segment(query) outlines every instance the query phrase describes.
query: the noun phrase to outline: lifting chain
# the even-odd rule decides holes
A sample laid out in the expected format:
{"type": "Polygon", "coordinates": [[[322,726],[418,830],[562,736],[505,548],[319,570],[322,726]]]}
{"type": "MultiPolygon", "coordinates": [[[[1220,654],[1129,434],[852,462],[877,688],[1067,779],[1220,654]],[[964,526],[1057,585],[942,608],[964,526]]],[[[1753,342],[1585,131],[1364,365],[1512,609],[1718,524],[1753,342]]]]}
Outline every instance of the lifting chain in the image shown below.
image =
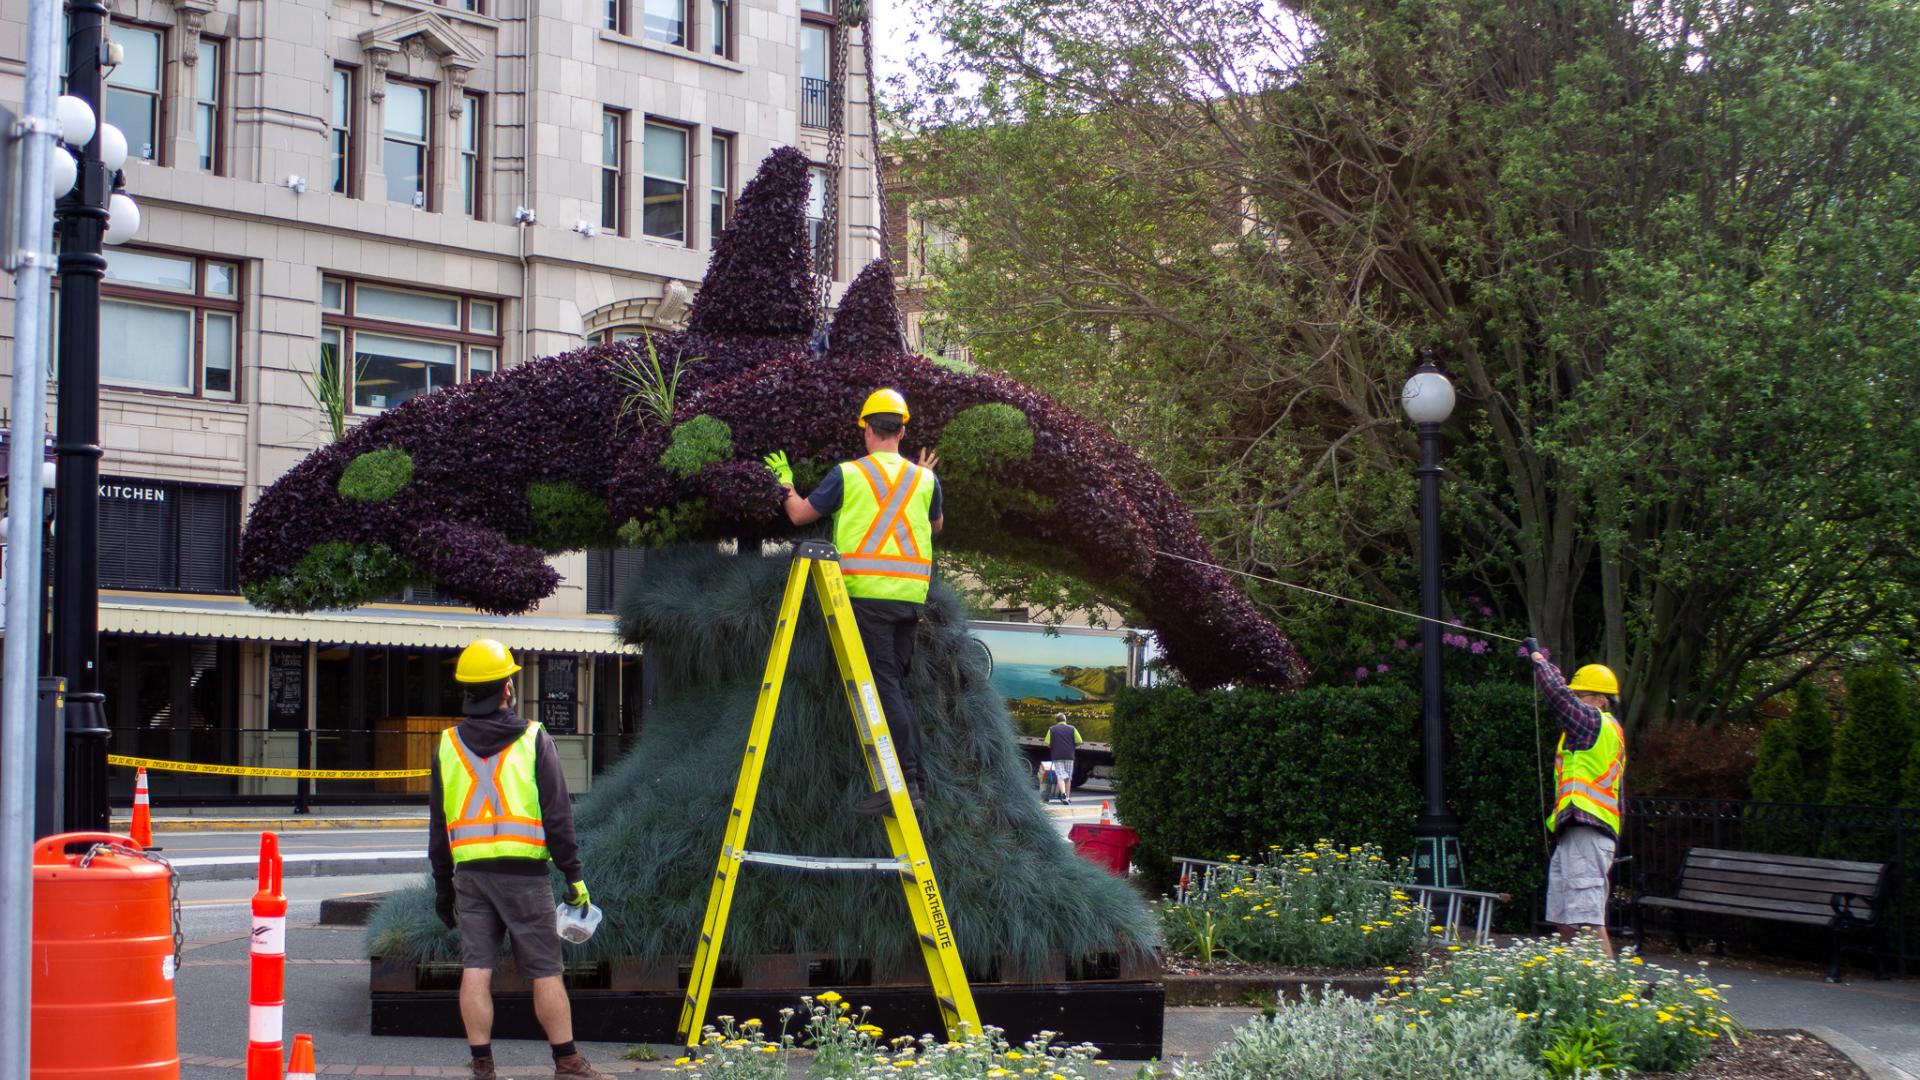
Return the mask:
{"type": "MultiPolygon", "coordinates": [[[[870,0],[840,0],[840,18],[831,70],[827,161],[822,232],[827,239],[829,256],[823,267],[816,259],[816,309],[822,330],[827,326],[833,280],[838,253],[840,179],[845,155],[848,60],[852,30],[857,26],[862,32],[864,77],[867,101],[870,183],[877,242],[881,258],[888,258],[887,207],[883,181],[884,173],[876,80],[875,31],[870,0]]],[[[907,338],[896,314],[895,332],[902,350],[907,349],[907,338]]]]}
{"type": "Polygon", "coordinates": [[[184,938],[180,897],[180,875],[167,859],[153,852],[122,844],[96,843],[81,857],[77,865],[82,869],[87,868],[95,858],[104,853],[149,861],[166,869],[169,877],[169,895],[173,947],[172,970],[177,976],[183,961],[184,951],[184,938]]]}

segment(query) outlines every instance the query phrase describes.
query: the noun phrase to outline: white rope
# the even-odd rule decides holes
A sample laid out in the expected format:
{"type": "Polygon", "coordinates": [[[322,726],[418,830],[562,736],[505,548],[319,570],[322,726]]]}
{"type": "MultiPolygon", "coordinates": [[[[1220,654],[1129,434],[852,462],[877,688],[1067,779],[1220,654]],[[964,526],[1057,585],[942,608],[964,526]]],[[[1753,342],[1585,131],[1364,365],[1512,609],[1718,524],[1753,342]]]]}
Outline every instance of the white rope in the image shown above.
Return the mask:
{"type": "Polygon", "coordinates": [[[1423,622],[1430,622],[1448,629],[1521,644],[1523,639],[1425,616],[1375,603],[1346,597],[1336,594],[1156,549],[1152,549],[1154,554],[1191,563],[1251,579],[1307,593],[1324,598],[1374,609],[1423,622]]]}

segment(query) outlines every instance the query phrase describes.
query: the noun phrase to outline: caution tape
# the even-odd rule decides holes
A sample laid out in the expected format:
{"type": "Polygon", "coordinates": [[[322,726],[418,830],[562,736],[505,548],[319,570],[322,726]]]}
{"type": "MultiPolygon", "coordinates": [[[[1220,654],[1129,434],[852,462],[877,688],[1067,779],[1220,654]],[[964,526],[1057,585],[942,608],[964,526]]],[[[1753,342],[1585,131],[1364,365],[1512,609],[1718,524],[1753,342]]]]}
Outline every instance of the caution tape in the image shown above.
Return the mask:
{"type": "Polygon", "coordinates": [[[429,769],[381,770],[357,770],[274,768],[172,761],[111,754],[107,758],[110,765],[145,768],[151,770],[220,775],[300,779],[387,779],[424,777],[429,775],[429,769]]]}

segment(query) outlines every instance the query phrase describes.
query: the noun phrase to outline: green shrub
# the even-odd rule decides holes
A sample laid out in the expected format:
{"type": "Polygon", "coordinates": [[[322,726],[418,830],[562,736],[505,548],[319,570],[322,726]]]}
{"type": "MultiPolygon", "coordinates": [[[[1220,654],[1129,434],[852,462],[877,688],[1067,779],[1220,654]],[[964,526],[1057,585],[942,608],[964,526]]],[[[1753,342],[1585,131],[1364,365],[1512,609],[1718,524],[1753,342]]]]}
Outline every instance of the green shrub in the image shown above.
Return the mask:
{"type": "Polygon", "coordinates": [[[1897,669],[1888,664],[1859,668],[1847,674],[1847,715],[1835,736],[1831,775],[1824,802],[1848,805],[1893,806],[1903,802],[1902,773],[1913,738],[1907,711],[1908,690],[1897,669]]]}
{"type": "Polygon", "coordinates": [[[1013,406],[1001,403],[975,405],[960,412],[943,429],[939,444],[943,471],[949,471],[956,475],[980,476],[990,474],[1009,463],[1029,460],[1032,455],[1034,433],[1025,414],[1013,406]]]}
{"type": "Polygon", "coordinates": [[[1256,1018],[1240,1029],[1205,1062],[1180,1073],[1189,1080],[1415,1080],[1536,1080],[1541,1071],[1519,1045],[1522,1026],[1512,1015],[1487,1011],[1408,1020],[1388,1020],[1374,1007],[1338,993],[1286,1005],[1270,1018],[1256,1018]]]}
{"type": "MultiPolygon", "coordinates": [[[[1115,700],[1113,737],[1119,812],[1142,836],[1134,858],[1152,888],[1170,889],[1174,856],[1223,859],[1229,854],[1310,845],[1323,836],[1375,845],[1391,855],[1412,851],[1411,826],[1420,806],[1418,696],[1402,684],[1310,688],[1291,695],[1245,688],[1199,692],[1180,687],[1125,691],[1115,700]]],[[[1542,832],[1546,780],[1535,747],[1550,755],[1557,733],[1550,716],[1536,714],[1532,689],[1518,681],[1448,687],[1448,719],[1454,745],[1448,761],[1448,802],[1463,820],[1462,853],[1468,886],[1514,894],[1499,914],[1508,925],[1525,918],[1546,874],[1542,832]]]]}
{"type": "Polygon", "coordinates": [[[565,482],[535,482],[528,487],[528,501],[535,532],[533,543],[544,551],[554,552],[612,545],[618,541],[603,497],[593,495],[565,482]]]}
{"type": "Polygon", "coordinates": [[[1778,718],[1769,723],[1759,740],[1755,767],[1750,784],[1753,799],[1765,802],[1800,803],[1819,800],[1807,798],[1810,784],[1787,718],[1778,718]]]}
{"type": "Polygon", "coordinates": [[[398,592],[418,576],[412,565],[384,545],[376,542],[362,545],[343,540],[330,540],[313,545],[289,573],[245,585],[244,594],[255,606],[276,611],[303,611],[355,607],[365,595],[398,592]]]}
{"type": "Polygon", "coordinates": [[[389,446],[357,455],[344,469],[338,483],[340,495],[353,501],[370,503],[386,500],[401,491],[412,480],[413,464],[411,456],[401,448],[389,446]]]}
{"type": "Polygon", "coordinates": [[[1407,1023],[1490,1013],[1523,1021],[1518,1045],[1530,1060],[1541,1060],[1558,1043],[1564,1056],[1588,1036],[1615,1064],[1641,1072],[1684,1071],[1705,1056],[1715,1039],[1737,1037],[1740,1030],[1712,982],[1703,974],[1680,974],[1632,957],[1608,958],[1596,939],[1583,935],[1567,946],[1520,940],[1505,948],[1455,949],[1443,968],[1425,973],[1415,988],[1385,995],[1378,1003],[1407,1023]]]}
{"type": "Polygon", "coordinates": [[[1407,859],[1390,860],[1371,844],[1342,848],[1322,840],[1309,849],[1271,850],[1258,861],[1236,860],[1236,869],[1215,874],[1210,891],[1183,904],[1165,903],[1160,908],[1163,938],[1169,951],[1206,962],[1224,956],[1243,961],[1319,967],[1368,966],[1410,960],[1426,937],[1426,912],[1411,905],[1408,893],[1376,882],[1410,880],[1411,872],[1407,859]]]}
{"type": "Polygon", "coordinates": [[[732,431],[725,422],[705,413],[674,426],[669,446],[661,453],[660,464],[683,478],[692,476],[705,466],[725,460],[733,455],[732,431]]]}

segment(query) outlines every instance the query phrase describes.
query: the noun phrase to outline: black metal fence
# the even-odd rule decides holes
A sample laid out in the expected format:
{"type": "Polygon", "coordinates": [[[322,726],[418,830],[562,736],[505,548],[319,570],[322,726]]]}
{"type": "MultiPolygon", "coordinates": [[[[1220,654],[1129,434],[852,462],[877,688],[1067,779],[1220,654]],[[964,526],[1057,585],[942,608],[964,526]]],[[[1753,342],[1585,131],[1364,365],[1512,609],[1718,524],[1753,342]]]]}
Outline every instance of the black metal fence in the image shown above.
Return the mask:
{"type": "MultiPolygon", "coordinates": [[[[1658,892],[1676,876],[1684,851],[1693,846],[1787,855],[1890,863],[1891,890],[1883,922],[1881,946],[1903,976],[1920,945],[1920,859],[1920,811],[1896,808],[1661,797],[1637,797],[1627,799],[1620,855],[1633,857],[1627,877],[1658,892]]],[[[1789,937],[1778,924],[1767,923],[1770,947],[1789,937]]]]}
{"type": "Polygon", "coordinates": [[[824,129],[830,127],[831,117],[832,85],[828,80],[802,76],[800,100],[800,124],[805,127],[824,129]]]}

